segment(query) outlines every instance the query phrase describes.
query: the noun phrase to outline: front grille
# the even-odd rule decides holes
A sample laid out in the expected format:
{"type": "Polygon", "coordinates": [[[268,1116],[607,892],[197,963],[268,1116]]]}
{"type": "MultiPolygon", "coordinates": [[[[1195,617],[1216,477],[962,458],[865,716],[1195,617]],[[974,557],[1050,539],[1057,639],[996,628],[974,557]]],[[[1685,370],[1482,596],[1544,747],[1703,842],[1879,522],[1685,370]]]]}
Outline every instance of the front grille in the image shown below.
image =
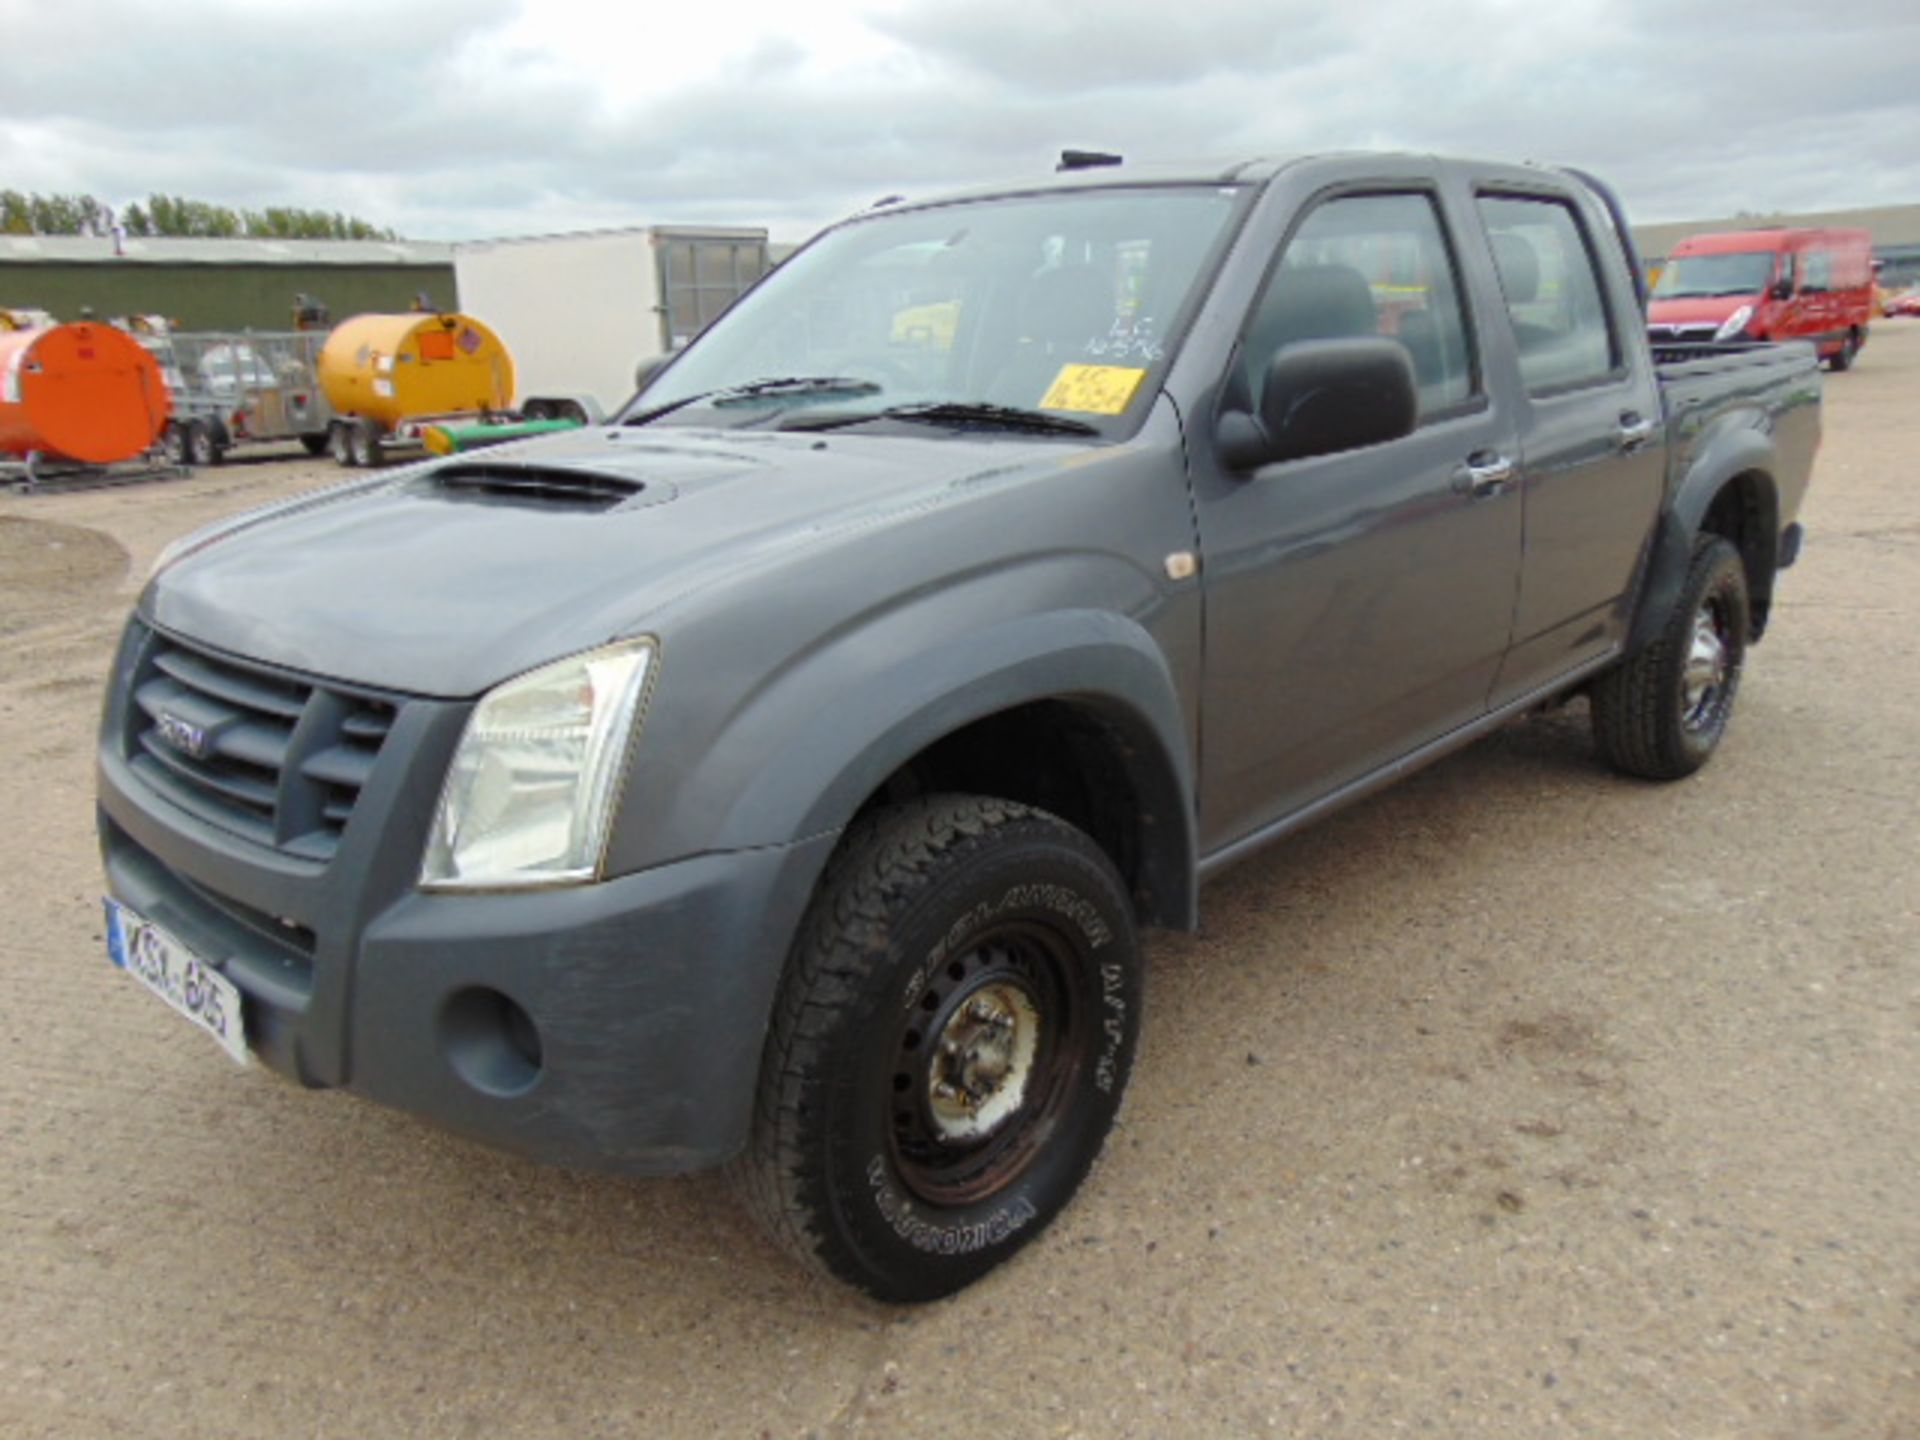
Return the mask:
{"type": "Polygon", "coordinates": [[[321,682],[216,654],[154,631],[134,676],[126,749],[131,769],[151,788],[198,817],[254,841],[312,859],[331,858],[398,710],[398,698],[321,682]]]}
{"type": "Polygon", "coordinates": [[[1698,324],[1652,324],[1648,326],[1649,338],[1655,342],[1680,342],[1684,343],[1709,342],[1715,338],[1719,328],[1717,323],[1698,324]]]}

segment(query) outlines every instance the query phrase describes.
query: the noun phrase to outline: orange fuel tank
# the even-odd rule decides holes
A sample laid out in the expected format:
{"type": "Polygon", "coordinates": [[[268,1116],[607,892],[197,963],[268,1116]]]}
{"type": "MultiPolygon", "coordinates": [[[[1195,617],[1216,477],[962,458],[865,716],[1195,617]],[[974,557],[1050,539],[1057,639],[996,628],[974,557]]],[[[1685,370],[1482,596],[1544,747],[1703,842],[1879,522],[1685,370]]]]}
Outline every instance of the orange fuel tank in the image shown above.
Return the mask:
{"type": "Polygon", "coordinates": [[[514,369],[510,354],[497,335],[481,321],[459,313],[362,314],[345,320],[328,335],[318,361],[321,385],[331,406],[338,414],[367,417],[388,428],[411,417],[509,409],[514,397],[514,369]]]}
{"type": "Polygon", "coordinates": [[[36,453],[92,464],[109,464],[138,456],[155,443],[170,414],[170,400],[157,362],[136,340],[112,326],[88,320],[32,330],[0,331],[0,454],[19,456],[36,453]]]}

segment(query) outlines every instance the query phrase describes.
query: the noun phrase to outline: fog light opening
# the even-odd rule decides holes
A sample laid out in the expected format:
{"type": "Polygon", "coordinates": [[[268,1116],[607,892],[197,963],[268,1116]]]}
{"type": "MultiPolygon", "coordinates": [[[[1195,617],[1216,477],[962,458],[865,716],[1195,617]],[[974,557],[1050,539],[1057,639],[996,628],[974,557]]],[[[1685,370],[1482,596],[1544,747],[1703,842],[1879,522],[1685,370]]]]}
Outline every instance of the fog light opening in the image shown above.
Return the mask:
{"type": "Polygon", "coordinates": [[[442,1048],[452,1069],[467,1083],[486,1094],[499,1097],[517,1096],[531,1089],[542,1073],[543,1045],[534,1020],[522,1006],[500,991],[477,987],[460,991],[450,997],[442,1009],[439,1028],[442,1048]]]}

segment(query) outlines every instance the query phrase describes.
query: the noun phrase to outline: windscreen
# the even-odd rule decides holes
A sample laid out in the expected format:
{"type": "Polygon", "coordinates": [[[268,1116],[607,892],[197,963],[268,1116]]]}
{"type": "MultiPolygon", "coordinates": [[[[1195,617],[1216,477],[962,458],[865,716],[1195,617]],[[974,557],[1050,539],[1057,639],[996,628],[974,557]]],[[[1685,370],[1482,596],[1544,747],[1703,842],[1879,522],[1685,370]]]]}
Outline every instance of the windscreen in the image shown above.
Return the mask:
{"type": "Polygon", "coordinates": [[[1671,259],[1662,270],[1653,292],[1654,299],[1673,299],[1756,295],[1768,284],[1773,274],[1775,256],[1773,251],[1743,251],[1682,256],[1671,259]]]}
{"type": "Polygon", "coordinates": [[[1022,409],[1083,423],[1095,433],[1116,433],[1143,409],[1168,358],[1170,345],[1240,196],[1232,187],[1132,187],[1018,197],[880,214],[842,225],[793,257],[696,340],[629,408],[628,420],[678,407],[662,422],[734,427],[824,423],[916,407],[989,405],[1022,409]]]}

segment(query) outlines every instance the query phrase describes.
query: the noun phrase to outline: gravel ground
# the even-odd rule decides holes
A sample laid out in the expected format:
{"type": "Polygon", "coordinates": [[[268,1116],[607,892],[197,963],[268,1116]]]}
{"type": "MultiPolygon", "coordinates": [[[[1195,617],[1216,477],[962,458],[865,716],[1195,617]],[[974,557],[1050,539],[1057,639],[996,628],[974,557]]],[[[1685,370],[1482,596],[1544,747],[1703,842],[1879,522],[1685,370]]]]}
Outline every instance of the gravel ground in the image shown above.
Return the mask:
{"type": "Polygon", "coordinates": [[[104,962],[91,817],[90,736],[112,638],[159,546],[202,520],[331,478],[328,466],[271,452],[181,481],[0,500],[0,965],[16,980],[0,1015],[0,1433],[10,1437],[428,1436],[1546,1436],[1908,1440],[1920,1434],[1920,806],[1920,663],[1920,323],[1887,322],[1852,373],[1827,381],[1827,438],[1805,514],[1810,539],[1751,665],[1727,746],[1705,774],[1674,787],[1624,783],[1593,760],[1581,707],[1522,724],[1246,863],[1206,892],[1204,933],[1152,942],[1146,1037],[1122,1125],[1084,1194],[1040,1242],[966,1295],[912,1312],[885,1310],[798,1277],[736,1216],[712,1179],[635,1183],[546,1171],[486,1152],[337,1094],[302,1092],[230,1061],[104,962]]]}

